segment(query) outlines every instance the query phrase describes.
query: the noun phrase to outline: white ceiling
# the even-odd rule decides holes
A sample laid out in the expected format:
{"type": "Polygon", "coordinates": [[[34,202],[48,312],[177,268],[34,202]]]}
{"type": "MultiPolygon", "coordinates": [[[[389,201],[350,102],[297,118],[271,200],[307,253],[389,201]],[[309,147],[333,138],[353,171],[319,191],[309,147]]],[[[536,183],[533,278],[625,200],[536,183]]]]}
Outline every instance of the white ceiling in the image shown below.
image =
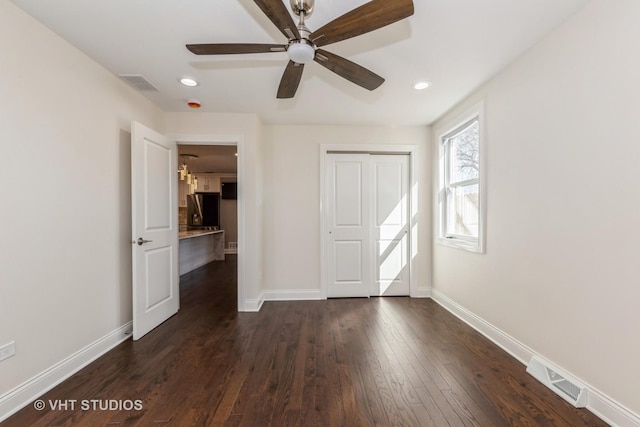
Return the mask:
{"type": "Polygon", "coordinates": [[[186,162],[189,170],[195,173],[229,173],[233,174],[237,173],[237,158],[235,155],[237,149],[235,145],[178,145],[179,164],[186,162]],[[185,154],[190,156],[183,157],[185,154]]]}
{"type": "MultiPolygon", "coordinates": [[[[11,0],[20,7],[115,74],[143,74],[160,92],[142,92],[162,109],[169,112],[192,111],[186,104],[188,98],[197,98],[203,105],[199,111],[256,113],[267,124],[359,124],[420,125],[432,122],[586,4],[590,0],[414,0],[415,14],[409,18],[373,32],[323,48],[368,68],[387,80],[379,89],[370,92],[343,79],[315,63],[307,64],[295,99],[276,100],[276,91],[287,61],[286,53],[214,56],[195,56],[184,47],[189,43],[286,43],[285,38],[250,0],[11,0]],[[188,88],[177,83],[180,76],[192,76],[201,83],[197,88],[188,88]],[[412,82],[425,78],[434,84],[431,88],[419,92],[412,89],[412,82]]],[[[312,31],[361,4],[367,0],[318,0],[307,24],[312,31]]]]}

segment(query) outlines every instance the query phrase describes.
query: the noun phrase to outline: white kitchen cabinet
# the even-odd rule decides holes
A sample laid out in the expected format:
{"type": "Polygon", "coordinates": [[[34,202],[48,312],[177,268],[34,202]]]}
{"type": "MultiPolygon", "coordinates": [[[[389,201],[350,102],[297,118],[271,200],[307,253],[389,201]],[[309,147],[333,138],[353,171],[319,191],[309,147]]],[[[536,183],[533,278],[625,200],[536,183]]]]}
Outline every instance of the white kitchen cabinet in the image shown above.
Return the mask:
{"type": "Polygon", "coordinates": [[[205,174],[207,173],[199,175],[198,181],[198,191],[203,192],[220,192],[220,178],[219,174],[205,174]]]}
{"type": "MultiPolygon", "coordinates": [[[[202,192],[209,193],[221,193],[221,178],[235,178],[237,174],[205,173],[198,173],[197,176],[198,186],[195,192],[202,193],[202,192]]],[[[186,179],[183,181],[178,181],[179,201],[179,207],[187,207],[187,196],[189,193],[189,186],[186,179]]]]}

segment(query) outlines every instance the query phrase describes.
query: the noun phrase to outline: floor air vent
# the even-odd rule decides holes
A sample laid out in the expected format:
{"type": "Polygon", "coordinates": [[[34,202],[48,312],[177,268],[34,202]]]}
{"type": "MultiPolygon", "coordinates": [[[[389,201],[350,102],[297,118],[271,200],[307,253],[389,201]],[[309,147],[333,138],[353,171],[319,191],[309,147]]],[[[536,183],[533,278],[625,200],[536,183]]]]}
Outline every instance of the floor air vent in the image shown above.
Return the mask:
{"type": "Polygon", "coordinates": [[[587,406],[587,395],[588,391],[585,386],[567,374],[563,373],[559,370],[540,358],[533,356],[527,367],[526,371],[549,388],[574,406],[579,408],[587,406]]]}
{"type": "Polygon", "coordinates": [[[156,87],[143,76],[139,74],[121,74],[117,76],[119,77],[128,83],[135,88],[141,91],[160,91],[156,87]]]}

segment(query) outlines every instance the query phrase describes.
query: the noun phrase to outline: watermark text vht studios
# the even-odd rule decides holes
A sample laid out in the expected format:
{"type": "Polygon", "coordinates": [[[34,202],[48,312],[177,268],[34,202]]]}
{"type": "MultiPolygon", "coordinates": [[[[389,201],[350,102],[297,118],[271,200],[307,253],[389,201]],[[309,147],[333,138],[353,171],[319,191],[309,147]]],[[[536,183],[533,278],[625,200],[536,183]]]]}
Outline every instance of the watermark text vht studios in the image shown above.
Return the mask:
{"type": "Polygon", "coordinates": [[[143,410],[142,400],[118,399],[84,399],[80,400],[74,399],[57,399],[55,400],[36,400],[33,404],[34,408],[39,411],[47,410],[54,411],[73,411],[77,410],[88,411],[116,411],[143,410]]]}

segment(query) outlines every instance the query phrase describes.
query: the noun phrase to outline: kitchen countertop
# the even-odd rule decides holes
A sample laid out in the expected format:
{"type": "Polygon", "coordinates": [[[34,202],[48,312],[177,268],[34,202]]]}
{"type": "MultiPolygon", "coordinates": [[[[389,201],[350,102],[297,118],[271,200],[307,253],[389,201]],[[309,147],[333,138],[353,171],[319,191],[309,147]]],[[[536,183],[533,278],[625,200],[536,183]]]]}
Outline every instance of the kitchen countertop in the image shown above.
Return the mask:
{"type": "Polygon", "coordinates": [[[179,240],[207,235],[215,234],[224,232],[224,230],[191,230],[189,231],[180,231],[178,235],[179,239],[179,240]]]}

